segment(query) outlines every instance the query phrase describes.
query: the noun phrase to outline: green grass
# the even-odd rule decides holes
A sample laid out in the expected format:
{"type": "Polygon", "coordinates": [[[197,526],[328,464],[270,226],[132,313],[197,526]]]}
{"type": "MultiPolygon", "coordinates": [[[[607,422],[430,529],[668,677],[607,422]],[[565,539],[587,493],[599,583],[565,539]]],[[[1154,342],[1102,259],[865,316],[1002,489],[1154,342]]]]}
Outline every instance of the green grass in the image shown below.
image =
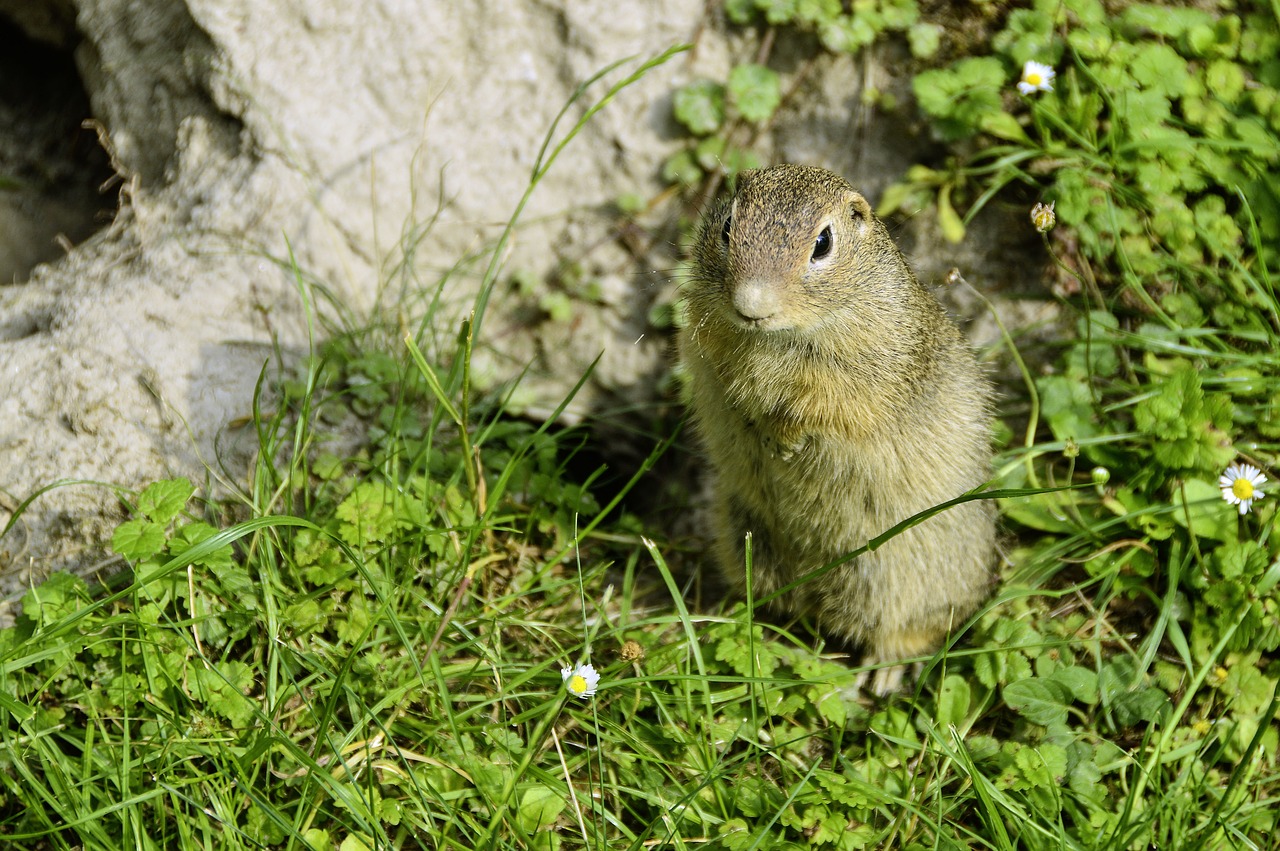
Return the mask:
{"type": "MultiPolygon", "coordinates": [[[[431,848],[1016,849],[1274,849],[1280,793],[1277,709],[1280,555],[1273,491],[1242,516],[1220,498],[1215,479],[1229,461],[1248,460],[1274,476],[1280,436],[1280,306],[1272,277],[1276,215],[1265,191],[1243,192],[1223,212],[1231,227],[1203,215],[1169,242],[1150,198],[1115,197],[1077,222],[1064,214],[1045,244],[1068,272],[1085,278],[1060,346],[1043,364],[1020,364],[1028,388],[1005,412],[1029,423],[999,451],[995,482],[1010,543],[1003,587],[942,652],[924,661],[913,689],[880,701],[856,693],[858,668],[806,624],[699,599],[701,552],[628,509],[628,494],[670,453],[687,452],[675,422],[643,442],[649,458],[631,478],[586,462],[591,432],[510,418],[503,411],[517,384],[479,393],[468,369],[504,251],[465,260],[480,272],[474,312],[462,323],[444,318],[429,287],[413,331],[350,322],[329,331],[298,375],[263,378],[255,418],[260,458],[238,499],[211,504],[182,479],[123,495],[131,515],[112,542],[131,567],[98,588],[61,574],[28,592],[16,627],[0,632],[0,846],[17,849],[431,848]],[[587,661],[602,673],[592,698],[570,697],[559,672],[587,661]],[[356,419],[368,430],[355,452],[327,451],[335,424],[356,419]],[[1147,242],[1108,239],[1099,221],[1149,226],[1147,242]]],[[[1041,173],[1040,190],[1067,178],[1039,168],[1014,175],[985,167],[980,144],[965,177],[983,204],[1041,173]]],[[[617,83],[560,137],[553,127],[528,183],[530,193],[589,117],[667,53],[617,83]]],[[[1133,163],[1122,143],[1088,152],[1095,176],[1115,176],[1133,163]]],[[[1060,81],[1089,103],[1089,62],[1060,65],[1060,81]]],[[[1236,164],[1277,193],[1261,146],[1236,164]]],[[[1019,167],[1047,155],[1043,138],[994,161],[1019,167]]],[[[1027,127],[1096,119],[1064,106],[1027,127]]],[[[404,275],[425,228],[406,229],[404,275]]],[[[299,272],[299,292],[309,309],[317,289],[299,272]]],[[[1188,146],[1213,145],[1213,134],[1188,132],[1188,146]]],[[[992,357],[1017,354],[1017,330],[992,357]]],[[[1248,66],[1271,86],[1274,68],[1248,66]]],[[[947,204],[965,197],[951,180],[947,204]]]]}

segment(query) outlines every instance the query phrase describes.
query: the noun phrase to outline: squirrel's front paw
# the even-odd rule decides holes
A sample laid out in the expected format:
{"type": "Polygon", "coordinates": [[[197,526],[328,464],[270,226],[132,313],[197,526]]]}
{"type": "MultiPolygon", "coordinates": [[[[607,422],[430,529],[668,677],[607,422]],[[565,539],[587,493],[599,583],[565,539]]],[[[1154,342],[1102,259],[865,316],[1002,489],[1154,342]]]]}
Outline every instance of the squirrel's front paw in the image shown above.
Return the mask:
{"type": "Polygon", "coordinates": [[[782,461],[789,461],[804,450],[810,442],[810,436],[798,430],[775,426],[749,419],[743,421],[748,431],[756,438],[763,449],[771,456],[782,461]]]}
{"type": "Polygon", "coordinates": [[[771,455],[781,461],[789,461],[804,451],[810,440],[809,436],[804,434],[764,433],[762,437],[762,442],[771,455]]]}

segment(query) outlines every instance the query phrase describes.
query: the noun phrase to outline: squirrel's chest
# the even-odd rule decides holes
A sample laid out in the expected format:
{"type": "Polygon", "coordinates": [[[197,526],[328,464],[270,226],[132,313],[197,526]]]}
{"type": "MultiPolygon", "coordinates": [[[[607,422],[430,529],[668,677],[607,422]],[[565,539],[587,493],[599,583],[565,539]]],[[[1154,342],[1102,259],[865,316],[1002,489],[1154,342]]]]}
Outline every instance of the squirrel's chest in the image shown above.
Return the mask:
{"type": "Polygon", "coordinates": [[[888,429],[903,401],[901,384],[852,358],[815,357],[793,350],[779,352],[765,347],[741,347],[729,350],[714,345],[691,362],[695,407],[700,407],[704,428],[733,430],[733,440],[745,440],[771,457],[791,458],[805,445],[820,444],[827,448],[824,454],[839,453],[888,429]]]}
{"type": "Polygon", "coordinates": [[[865,435],[851,436],[842,428],[830,428],[830,423],[803,417],[785,403],[775,407],[765,404],[716,407],[699,418],[699,425],[717,467],[735,477],[784,502],[798,493],[829,489],[837,484],[840,489],[858,489],[858,482],[866,479],[865,471],[884,467],[879,455],[893,456],[880,439],[865,435]]]}
{"type": "Polygon", "coordinates": [[[759,517],[767,517],[787,528],[820,528],[842,535],[887,511],[895,517],[901,513],[892,504],[892,493],[884,493],[887,483],[901,481],[903,452],[895,444],[895,430],[881,427],[868,431],[857,427],[870,421],[865,408],[859,409],[855,398],[835,404],[828,393],[815,405],[802,385],[789,387],[783,392],[741,382],[738,393],[731,393],[732,386],[706,363],[692,370],[695,422],[718,478],[720,488],[745,502],[759,517]]]}
{"type": "Polygon", "coordinates": [[[876,520],[884,510],[894,517],[902,513],[893,503],[893,493],[885,493],[886,484],[898,479],[895,453],[886,451],[879,441],[852,441],[817,433],[805,433],[796,438],[781,437],[769,424],[740,420],[732,426],[713,460],[721,488],[735,495],[759,517],[768,519],[779,530],[809,530],[825,540],[844,540],[849,534],[864,535],[892,523],[876,520]]]}

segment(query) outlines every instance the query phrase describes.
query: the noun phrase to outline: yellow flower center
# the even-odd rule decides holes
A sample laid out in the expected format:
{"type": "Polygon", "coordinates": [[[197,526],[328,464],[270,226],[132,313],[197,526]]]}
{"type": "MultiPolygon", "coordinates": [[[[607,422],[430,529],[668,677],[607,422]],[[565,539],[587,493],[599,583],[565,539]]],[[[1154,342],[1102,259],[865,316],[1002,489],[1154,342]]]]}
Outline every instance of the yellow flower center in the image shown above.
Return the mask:
{"type": "Polygon", "coordinates": [[[1038,87],[1043,83],[1043,76],[1037,72],[1034,71],[1027,73],[1025,80],[1028,84],[1034,87],[1038,87]]]}
{"type": "Polygon", "coordinates": [[[1254,487],[1250,480],[1243,478],[1237,478],[1233,483],[1231,489],[1233,494],[1240,500],[1248,500],[1253,498],[1255,491],[1254,487]]]}
{"type": "Polygon", "coordinates": [[[567,687],[569,691],[576,695],[584,694],[588,687],[587,682],[583,676],[575,674],[568,681],[567,687]]]}

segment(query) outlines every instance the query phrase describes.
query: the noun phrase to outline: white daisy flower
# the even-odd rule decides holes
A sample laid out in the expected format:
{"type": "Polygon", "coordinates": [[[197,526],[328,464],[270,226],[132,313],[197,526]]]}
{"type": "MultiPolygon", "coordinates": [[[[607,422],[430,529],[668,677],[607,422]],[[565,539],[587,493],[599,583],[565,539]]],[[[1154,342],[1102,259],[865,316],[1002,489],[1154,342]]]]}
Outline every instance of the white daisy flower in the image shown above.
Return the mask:
{"type": "Polygon", "coordinates": [[[569,667],[562,668],[561,673],[567,689],[573,696],[583,699],[589,698],[595,694],[600,678],[598,673],[591,664],[583,664],[575,668],[569,667]]]}
{"type": "Polygon", "coordinates": [[[1020,92],[1024,95],[1029,95],[1038,91],[1053,91],[1052,83],[1057,74],[1052,67],[1029,59],[1024,66],[1021,79],[1017,85],[1020,92]]]}
{"type": "Polygon", "coordinates": [[[1258,488],[1267,480],[1259,469],[1247,464],[1233,464],[1219,477],[1219,486],[1224,500],[1239,507],[1239,512],[1242,516],[1249,511],[1254,500],[1262,498],[1265,494],[1258,488]]]}

